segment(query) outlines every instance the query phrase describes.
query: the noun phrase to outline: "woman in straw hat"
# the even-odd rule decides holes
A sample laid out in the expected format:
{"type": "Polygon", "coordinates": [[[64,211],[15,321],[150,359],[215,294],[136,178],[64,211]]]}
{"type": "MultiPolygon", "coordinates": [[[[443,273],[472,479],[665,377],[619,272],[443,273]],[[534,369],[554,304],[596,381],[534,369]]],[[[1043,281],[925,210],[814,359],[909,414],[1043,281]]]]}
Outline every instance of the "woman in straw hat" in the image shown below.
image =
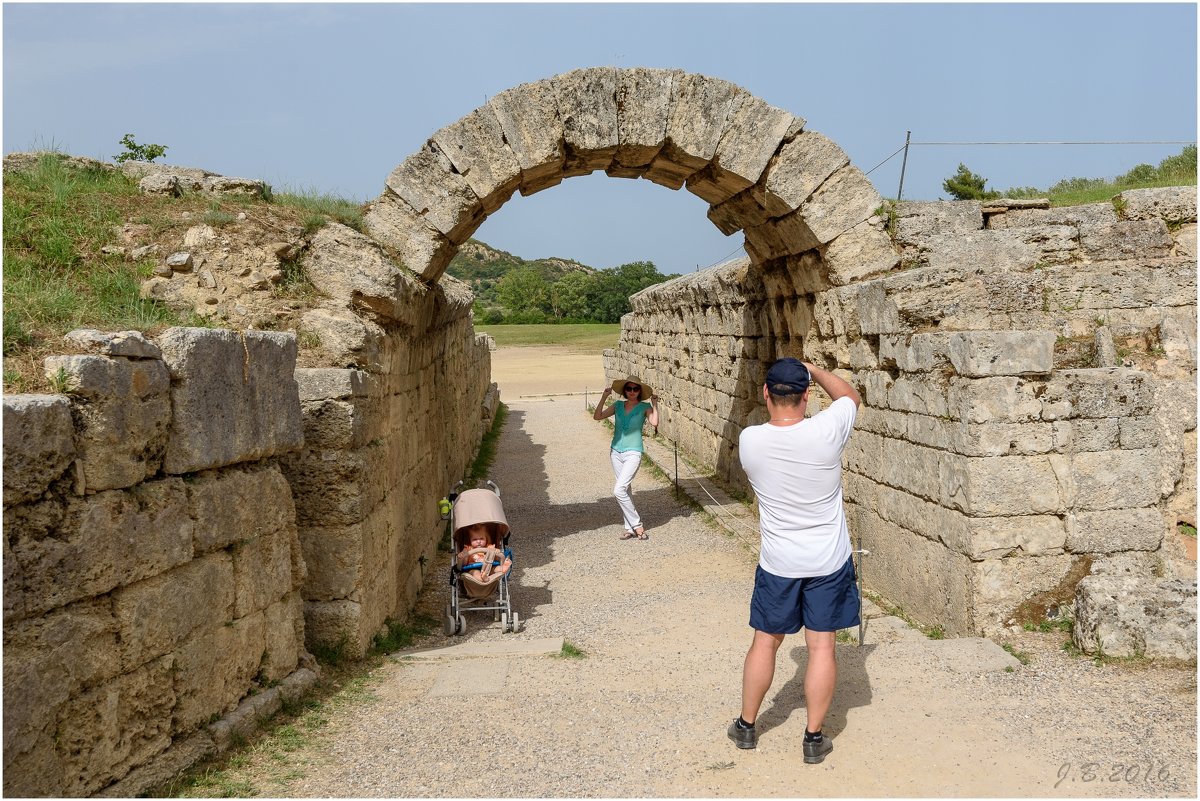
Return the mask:
{"type": "Polygon", "coordinates": [[[620,506],[624,521],[624,533],[620,539],[636,538],[642,540],[649,539],[630,495],[630,486],[640,466],[643,450],[642,429],[644,421],[649,421],[651,425],[657,427],[659,420],[656,396],[651,388],[635,376],[630,376],[625,379],[614,381],[611,387],[605,389],[593,414],[595,421],[614,417],[614,432],[611,445],[610,455],[616,481],[613,492],[620,506]],[[604,406],[610,394],[615,394],[623,398],[608,406],[604,406]]]}

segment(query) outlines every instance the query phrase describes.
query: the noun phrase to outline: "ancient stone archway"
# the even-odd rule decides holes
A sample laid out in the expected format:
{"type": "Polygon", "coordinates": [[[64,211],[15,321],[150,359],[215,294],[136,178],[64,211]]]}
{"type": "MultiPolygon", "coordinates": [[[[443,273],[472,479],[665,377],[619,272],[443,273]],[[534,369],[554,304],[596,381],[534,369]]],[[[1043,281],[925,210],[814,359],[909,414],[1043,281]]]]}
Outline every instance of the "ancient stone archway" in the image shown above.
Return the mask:
{"type": "Polygon", "coordinates": [[[882,201],[875,189],[834,142],[805,128],[805,120],[772,106],[728,81],[678,70],[604,67],[583,69],[506,90],[458,121],[434,133],[425,146],[394,169],[365,219],[370,235],[395,250],[407,266],[428,282],[437,281],[461,244],[518,190],[525,196],[556,185],[566,178],[603,170],[612,177],[643,178],[675,190],[684,187],[710,204],[709,219],[728,236],[742,229],[752,263],[782,262],[789,274],[816,269],[834,286],[892,268],[899,258],[875,214],[882,201]]]}

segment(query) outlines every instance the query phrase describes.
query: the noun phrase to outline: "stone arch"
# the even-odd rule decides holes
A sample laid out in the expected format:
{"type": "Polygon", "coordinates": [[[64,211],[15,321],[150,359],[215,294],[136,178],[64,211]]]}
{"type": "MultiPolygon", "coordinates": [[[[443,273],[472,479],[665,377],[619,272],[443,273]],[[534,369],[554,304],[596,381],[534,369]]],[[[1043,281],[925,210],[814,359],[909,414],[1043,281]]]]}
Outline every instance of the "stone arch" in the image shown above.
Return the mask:
{"type": "Polygon", "coordinates": [[[383,192],[366,214],[366,229],[427,283],[437,281],[459,248],[487,218],[519,191],[524,196],[556,185],[566,178],[603,170],[612,177],[643,178],[671,189],[685,188],[709,203],[708,217],[726,236],[744,230],[747,255],[753,264],[783,268],[803,285],[812,281],[801,274],[820,271],[820,283],[841,284],[892,268],[899,260],[877,212],[883,200],[835,142],[805,127],[806,121],[771,105],[728,81],[674,69],[596,67],[581,69],[506,90],[453,124],[444,127],[390,173],[383,192]]]}

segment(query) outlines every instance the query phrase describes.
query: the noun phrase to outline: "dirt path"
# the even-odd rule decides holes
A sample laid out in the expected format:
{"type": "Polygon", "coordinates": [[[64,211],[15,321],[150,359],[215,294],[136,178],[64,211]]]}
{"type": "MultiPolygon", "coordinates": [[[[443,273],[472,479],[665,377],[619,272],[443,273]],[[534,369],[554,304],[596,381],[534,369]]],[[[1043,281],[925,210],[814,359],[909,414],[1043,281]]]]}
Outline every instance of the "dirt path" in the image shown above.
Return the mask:
{"type": "MultiPolygon", "coordinates": [[[[620,541],[605,428],[589,419],[580,396],[520,397],[538,391],[577,392],[579,375],[599,386],[599,360],[534,358],[556,378],[522,379],[530,355],[497,353],[494,369],[510,411],[493,473],[514,531],[514,606],[525,620],[522,632],[506,635],[489,615],[468,615],[468,632],[453,642],[476,645],[481,656],[422,661],[399,654],[369,678],[370,699],[334,709],[326,726],[294,757],[304,773],[260,790],[275,796],[597,797],[864,796],[1196,796],[1195,674],[1191,671],[1095,664],[1057,651],[1063,635],[1023,635],[1017,641],[1033,658],[1023,667],[986,640],[930,641],[891,618],[872,619],[865,646],[839,645],[839,689],[826,729],[837,746],[822,765],[803,765],[799,744],[805,720],[801,678],[805,655],[801,638],[788,638],[762,716],[759,749],[738,752],[723,733],[737,711],[754,557],[674,497],[668,484],[642,470],[633,487],[651,539],[620,541]],[[581,658],[512,655],[505,647],[560,637],[585,653],[581,658]]],[[[445,569],[433,569],[419,608],[437,618],[446,602],[445,569]]],[[[448,644],[440,632],[418,646],[427,650],[448,644]]]]}

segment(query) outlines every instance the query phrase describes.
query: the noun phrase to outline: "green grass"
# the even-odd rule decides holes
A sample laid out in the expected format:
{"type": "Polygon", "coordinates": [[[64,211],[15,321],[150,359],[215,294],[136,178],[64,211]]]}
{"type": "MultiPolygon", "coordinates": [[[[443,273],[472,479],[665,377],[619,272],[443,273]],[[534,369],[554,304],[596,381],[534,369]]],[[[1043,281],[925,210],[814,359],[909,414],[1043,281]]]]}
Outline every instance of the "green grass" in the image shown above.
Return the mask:
{"type": "Polygon", "coordinates": [[[399,623],[390,619],[386,621],[387,635],[375,635],[372,651],[376,654],[389,654],[411,645],[417,637],[429,634],[437,627],[439,623],[426,615],[416,615],[410,624],[399,623]]]}
{"type": "Polygon", "coordinates": [[[363,208],[361,204],[310,188],[306,190],[296,190],[272,193],[272,202],[279,205],[292,207],[305,212],[304,225],[307,233],[311,233],[324,225],[327,219],[333,219],[360,232],[364,231],[363,208]]]}
{"type": "Polygon", "coordinates": [[[1195,538],[1197,535],[1197,531],[1196,527],[1187,523],[1180,522],[1177,527],[1178,533],[1195,538]]]}
{"type": "Polygon", "coordinates": [[[615,348],[620,334],[620,324],[581,324],[505,325],[476,324],[476,331],[493,336],[498,347],[518,347],[548,345],[563,345],[577,352],[598,353],[608,348],[615,348]]]}
{"type": "Polygon", "coordinates": [[[126,263],[121,256],[103,254],[100,248],[117,243],[117,230],[124,221],[117,201],[137,197],[137,185],[120,173],[65,167],[59,155],[48,153],[29,171],[4,175],[3,222],[4,252],[4,356],[42,340],[81,326],[144,330],[160,324],[178,324],[178,316],[164,307],[139,297],[140,282],[149,276],[149,265],[126,263]]]}
{"type": "Polygon", "coordinates": [[[578,659],[586,657],[586,653],[569,642],[564,640],[564,643],[558,656],[562,658],[569,658],[578,659]]]}
{"type": "Polygon", "coordinates": [[[491,466],[495,459],[498,441],[507,417],[507,406],[501,402],[497,408],[492,425],[481,441],[477,454],[469,470],[466,478],[467,484],[472,486],[487,477],[491,466]]]}
{"type": "Polygon", "coordinates": [[[1003,644],[1002,648],[1016,659],[1023,665],[1027,665],[1031,662],[1031,657],[1029,653],[1020,650],[1009,644],[1003,644]]]}

